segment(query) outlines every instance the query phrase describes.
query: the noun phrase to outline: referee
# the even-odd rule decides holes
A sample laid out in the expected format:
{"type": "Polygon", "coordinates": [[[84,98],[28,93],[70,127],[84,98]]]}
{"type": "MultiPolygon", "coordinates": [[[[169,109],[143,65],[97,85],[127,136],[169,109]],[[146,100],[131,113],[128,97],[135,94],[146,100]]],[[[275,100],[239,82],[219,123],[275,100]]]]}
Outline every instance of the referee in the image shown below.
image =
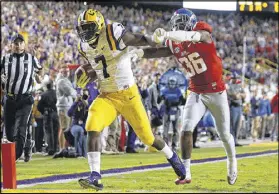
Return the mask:
{"type": "Polygon", "coordinates": [[[4,121],[7,139],[8,141],[16,143],[16,160],[20,158],[24,149],[24,158],[26,163],[30,160],[31,150],[32,148],[30,135],[27,135],[29,126],[29,121],[31,114],[34,101],[33,97],[31,93],[33,86],[34,79],[40,83],[40,75],[42,68],[39,63],[36,57],[35,57],[29,53],[25,52],[25,42],[23,36],[18,34],[12,38],[12,52],[3,56],[1,62],[1,77],[5,77],[4,86],[4,90],[5,94],[4,99],[4,121]],[[26,141],[26,136],[29,136],[27,140],[26,141]]]}

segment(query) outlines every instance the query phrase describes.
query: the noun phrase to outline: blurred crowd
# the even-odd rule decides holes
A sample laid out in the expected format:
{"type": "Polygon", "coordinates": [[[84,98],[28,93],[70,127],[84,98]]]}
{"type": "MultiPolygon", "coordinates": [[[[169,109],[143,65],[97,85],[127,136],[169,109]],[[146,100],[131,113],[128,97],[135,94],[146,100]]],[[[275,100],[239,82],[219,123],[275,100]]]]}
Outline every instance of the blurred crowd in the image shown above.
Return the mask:
{"type": "MultiPolygon", "coordinates": [[[[44,68],[45,80],[42,85],[37,85],[34,94],[37,105],[40,100],[42,93],[52,89],[56,91],[58,105],[60,100],[56,85],[59,79],[68,79],[72,83],[70,95],[72,100],[68,102],[67,107],[63,113],[57,108],[61,129],[61,122],[65,123],[63,131],[56,135],[60,140],[63,135],[67,143],[59,142],[59,147],[44,151],[50,155],[60,150],[58,157],[64,154],[60,151],[73,146],[79,157],[85,157],[85,140],[86,134],[84,128],[88,107],[97,95],[98,91],[96,84],[90,85],[86,92],[76,89],[73,83],[73,66],[85,64],[84,60],[77,50],[78,37],[74,27],[78,14],[83,10],[89,7],[99,10],[104,16],[107,23],[120,22],[129,30],[135,33],[152,34],[157,27],[169,28],[168,22],[174,11],[153,11],[149,9],[135,8],[128,8],[121,6],[102,6],[93,4],[87,5],[81,2],[6,2],[2,4],[1,24],[1,55],[10,52],[10,41],[12,36],[18,32],[22,34],[28,44],[27,51],[31,52],[37,57],[44,68]],[[46,82],[53,80],[53,87],[48,88],[46,82]],[[61,115],[67,118],[61,121],[61,115]]],[[[245,66],[245,78],[242,86],[246,95],[241,106],[243,110],[242,119],[243,123],[238,131],[237,138],[246,138],[250,137],[256,140],[268,136],[274,139],[279,136],[273,129],[275,124],[270,124],[269,120],[275,123],[276,113],[278,118],[278,109],[274,108],[276,91],[278,96],[278,20],[249,16],[243,16],[236,13],[230,14],[206,13],[197,14],[198,20],[203,20],[209,23],[213,28],[212,38],[215,42],[218,54],[223,59],[224,75],[229,87],[230,75],[237,73],[240,81],[243,70],[243,42],[246,41],[245,66]],[[261,105],[261,101],[269,100],[269,105],[261,105]],[[263,114],[260,107],[265,107],[263,114]],[[265,126],[261,125],[264,120],[265,126]]],[[[133,69],[138,85],[142,91],[142,99],[148,99],[148,92],[154,83],[158,84],[154,76],[162,74],[170,68],[178,65],[174,57],[155,59],[142,59],[133,63],[133,69]]],[[[114,123],[105,130],[103,141],[103,152],[110,151],[116,152],[124,151],[125,139],[121,131],[123,127],[129,131],[133,129],[119,116],[114,123]]],[[[34,137],[37,141],[36,148],[40,153],[47,144],[43,134],[43,120],[44,110],[38,111],[34,105],[33,118],[30,122],[35,130],[34,137]]],[[[146,104],[151,119],[152,112],[146,104]]],[[[134,152],[133,147],[129,151],[134,152]]]]}
{"type": "MultiPolygon", "coordinates": [[[[63,64],[81,64],[84,62],[78,53],[77,49],[78,38],[75,29],[75,24],[78,14],[84,9],[88,7],[98,9],[104,16],[107,23],[115,21],[120,22],[133,32],[151,34],[157,27],[169,28],[168,22],[174,11],[153,11],[149,9],[135,8],[129,8],[121,6],[101,6],[93,4],[85,5],[81,2],[30,2],[26,3],[18,2],[5,2],[2,7],[1,24],[1,31],[2,37],[1,41],[2,53],[3,54],[9,51],[9,41],[14,33],[20,32],[28,38],[28,48],[37,55],[47,74],[50,68],[57,69],[63,64]]],[[[278,81],[277,71],[278,67],[278,20],[272,19],[265,19],[257,17],[248,17],[233,13],[229,14],[210,13],[212,14],[197,14],[198,19],[208,22],[213,28],[213,38],[216,44],[218,53],[223,60],[224,68],[230,71],[235,71],[239,74],[242,74],[243,58],[243,37],[246,36],[246,71],[245,76],[252,79],[268,85],[278,81]],[[275,69],[267,68],[266,64],[275,64],[275,69]]],[[[146,72],[164,72],[168,66],[177,63],[171,59],[142,60],[134,69],[136,74],[142,75],[146,75],[146,72]]]]}

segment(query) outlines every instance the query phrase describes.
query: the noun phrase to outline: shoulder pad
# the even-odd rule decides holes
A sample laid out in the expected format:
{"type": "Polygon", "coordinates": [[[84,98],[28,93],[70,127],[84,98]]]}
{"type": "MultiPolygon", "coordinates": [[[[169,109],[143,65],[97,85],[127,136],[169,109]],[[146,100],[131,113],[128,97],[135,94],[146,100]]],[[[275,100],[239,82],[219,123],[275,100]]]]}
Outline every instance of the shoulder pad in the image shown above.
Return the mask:
{"type": "Polygon", "coordinates": [[[114,38],[118,41],[119,41],[120,37],[121,39],[125,31],[125,27],[120,23],[115,22],[111,24],[112,26],[112,31],[114,38]]]}
{"type": "Polygon", "coordinates": [[[199,21],[199,23],[198,21],[196,25],[193,30],[193,31],[204,30],[210,32],[208,33],[212,33],[212,27],[207,23],[203,21],[199,21]]]}
{"type": "Polygon", "coordinates": [[[125,49],[126,47],[126,46],[123,41],[122,38],[126,31],[124,26],[120,23],[114,22],[115,23],[109,24],[107,26],[107,37],[111,50],[119,50],[121,51],[125,49]]]}

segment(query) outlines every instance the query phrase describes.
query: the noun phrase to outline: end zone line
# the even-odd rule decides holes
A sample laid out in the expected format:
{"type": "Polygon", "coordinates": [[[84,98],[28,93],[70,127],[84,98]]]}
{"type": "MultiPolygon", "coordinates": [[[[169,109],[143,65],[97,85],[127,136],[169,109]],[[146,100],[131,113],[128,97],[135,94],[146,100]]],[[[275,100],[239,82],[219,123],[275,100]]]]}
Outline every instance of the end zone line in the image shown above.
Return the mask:
{"type": "MultiPolygon", "coordinates": [[[[16,183],[18,183],[18,188],[25,188],[35,186],[41,184],[63,183],[67,183],[72,181],[76,181],[81,178],[85,178],[88,176],[89,172],[84,172],[86,173],[71,174],[63,175],[56,175],[48,177],[38,178],[32,179],[20,180],[16,183]]],[[[105,170],[101,172],[102,176],[104,177],[108,177],[118,175],[129,174],[134,173],[145,172],[155,170],[162,170],[167,169],[172,167],[167,163],[163,163],[165,164],[160,164],[141,166],[127,168],[111,169],[105,170]]],[[[278,154],[278,150],[270,150],[268,151],[253,153],[236,154],[238,159],[251,158],[266,156],[274,155],[278,154]]],[[[203,159],[195,160],[192,161],[192,165],[197,165],[201,164],[214,163],[225,161],[226,161],[227,157],[219,157],[215,158],[207,158],[203,159]]]]}

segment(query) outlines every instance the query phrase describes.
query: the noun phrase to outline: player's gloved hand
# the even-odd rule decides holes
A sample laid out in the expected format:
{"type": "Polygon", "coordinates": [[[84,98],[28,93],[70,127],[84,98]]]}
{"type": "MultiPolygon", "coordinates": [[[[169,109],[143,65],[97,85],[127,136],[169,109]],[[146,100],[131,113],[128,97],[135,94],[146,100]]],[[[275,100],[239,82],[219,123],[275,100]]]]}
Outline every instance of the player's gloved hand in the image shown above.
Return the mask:
{"type": "Polygon", "coordinates": [[[143,49],[131,49],[133,50],[129,51],[129,53],[131,57],[133,62],[135,62],[137,60],[142,58],[144,54],[144,53],[143,49]]]}
{"type": "Polygon", "coordinates": [[[164,41],[167,34],[167,32],[162,28],[157,28],[154,32],[152,36],[152,41],[158,44],[162,44],[164,41]]]}
{"type": "Polygon", "coordinates": [[[79,79],[75,73],[75,77],[74,79],[76,83],[77,86],[81,88],[85,88],[88,83],[90,80],[90,79],[86,74],[86,72],[83,72],[81,76],[80,75],[79,79]]]}

